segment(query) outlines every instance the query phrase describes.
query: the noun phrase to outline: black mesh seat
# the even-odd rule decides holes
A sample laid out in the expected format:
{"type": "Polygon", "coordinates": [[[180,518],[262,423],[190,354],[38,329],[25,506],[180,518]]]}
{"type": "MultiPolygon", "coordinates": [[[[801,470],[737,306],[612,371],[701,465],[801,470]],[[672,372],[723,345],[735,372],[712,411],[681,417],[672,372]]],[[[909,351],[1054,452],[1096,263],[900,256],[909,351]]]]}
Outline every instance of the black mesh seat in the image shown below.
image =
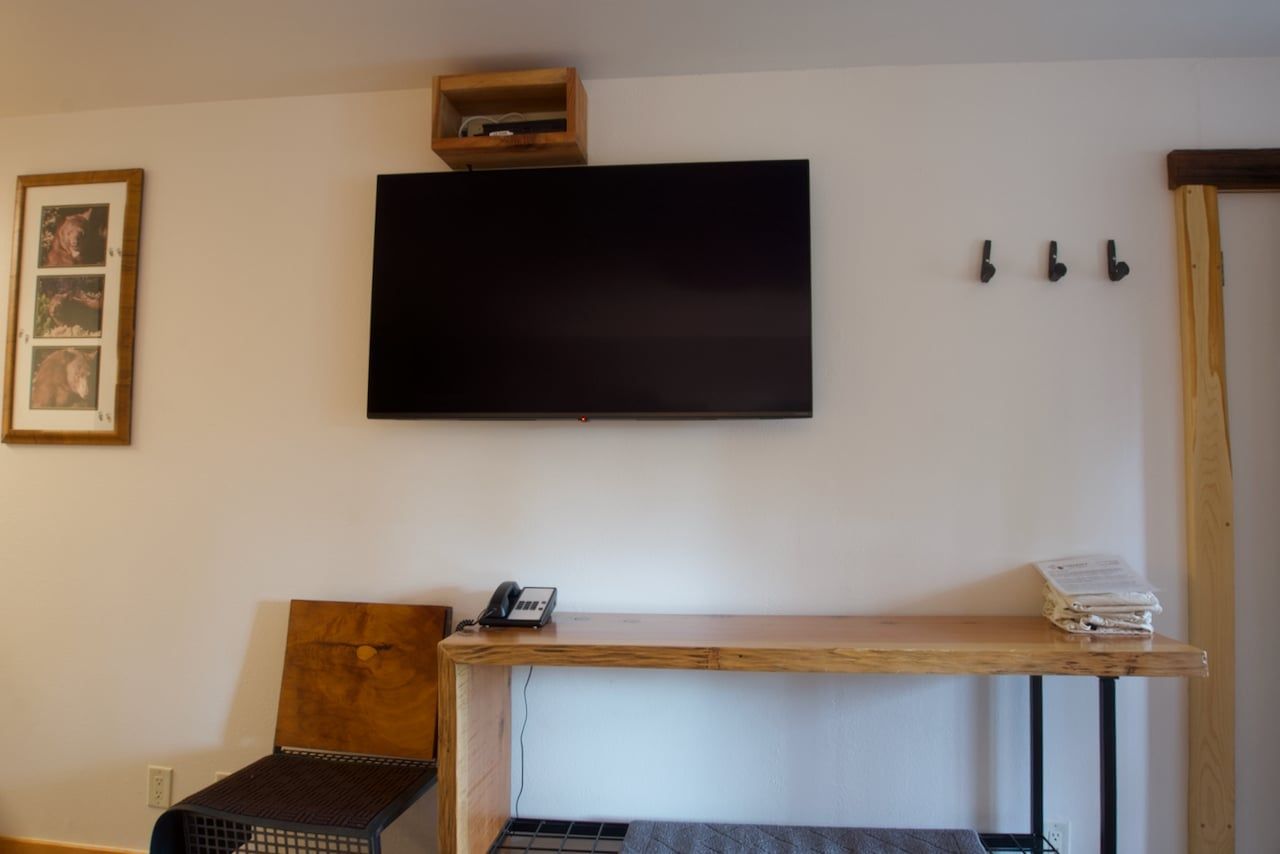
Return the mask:
{"type": "Polygon", "coordinates": [[[293,602],[274,752],[176,804],[158,820],[151,839],[152,854],[380,854],[380,833],[435,783],[436,644],[447,633],[451,610],[437,607],[293,602]],[[284,747],[281,742],[305,742],[302,747],[284,747]],[[371,753],[352,752],[368,744],[371,753]]]}

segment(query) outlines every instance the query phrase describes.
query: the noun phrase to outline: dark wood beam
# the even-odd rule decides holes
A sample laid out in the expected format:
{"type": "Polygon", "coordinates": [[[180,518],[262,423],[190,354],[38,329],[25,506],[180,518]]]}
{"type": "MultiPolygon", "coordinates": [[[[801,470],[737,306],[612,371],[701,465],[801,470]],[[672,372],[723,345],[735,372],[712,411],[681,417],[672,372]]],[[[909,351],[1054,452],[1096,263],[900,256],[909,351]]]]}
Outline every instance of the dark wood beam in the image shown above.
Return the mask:
{"type": "Polygon", "coordinates": [[[1215,187],[1221,191],[1280,191],[1280,148],[1258,149],[1176,150],[1169,153],[1167,160],[1169,185],[1171,190],[1190,185],[1206,185],[1215,187]]]}

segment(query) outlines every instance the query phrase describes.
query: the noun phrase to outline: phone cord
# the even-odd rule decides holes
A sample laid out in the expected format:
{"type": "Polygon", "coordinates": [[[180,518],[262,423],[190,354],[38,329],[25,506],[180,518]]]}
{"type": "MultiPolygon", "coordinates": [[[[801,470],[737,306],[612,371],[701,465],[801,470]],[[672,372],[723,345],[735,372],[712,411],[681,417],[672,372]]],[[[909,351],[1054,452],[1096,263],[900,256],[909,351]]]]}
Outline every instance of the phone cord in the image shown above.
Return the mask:
{"type": "Polygon", "coordinates": [[[484,619],[492,614],[494,610],[493,608],[488,608],[482,612],[474,619],[466,619],[459,622],[454,629],[455,633],[471,626],[478,625],[479,621],[484,619]]]}

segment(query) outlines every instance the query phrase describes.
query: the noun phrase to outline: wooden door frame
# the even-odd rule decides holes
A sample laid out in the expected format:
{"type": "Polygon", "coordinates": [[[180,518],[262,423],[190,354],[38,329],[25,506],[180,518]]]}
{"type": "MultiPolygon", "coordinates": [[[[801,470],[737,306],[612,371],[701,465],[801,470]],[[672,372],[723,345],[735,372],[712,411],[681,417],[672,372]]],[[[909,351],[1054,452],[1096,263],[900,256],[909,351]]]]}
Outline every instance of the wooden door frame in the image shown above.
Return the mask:
{"type": "Polygon", "coordinates": [[[1184,451],[1188,577],[1188,642],[1209,652],[1210,678],[1189,681],[1188,816],[1188,851],[1192,854],[1233,854],[1235,847],[1235,619],[1233,478],[1228,427],[1222,256],[1218,204],[1218,192],[1280,191],[1280,149],[1175,150],[1167,156],[1169,187],[1175,193],[1184,413],[1184,451]]]}

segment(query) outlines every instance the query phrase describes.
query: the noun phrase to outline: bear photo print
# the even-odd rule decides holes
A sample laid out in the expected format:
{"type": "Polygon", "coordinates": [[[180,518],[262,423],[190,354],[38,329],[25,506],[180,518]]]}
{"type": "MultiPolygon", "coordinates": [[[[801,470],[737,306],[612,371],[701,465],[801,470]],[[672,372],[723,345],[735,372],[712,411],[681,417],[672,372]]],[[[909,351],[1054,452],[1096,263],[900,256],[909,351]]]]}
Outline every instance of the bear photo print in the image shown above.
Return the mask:
{"type": "Polygon", "coordinates": [[[4,384],[2,439],[7,444],[130,444],[133,360],[143,170],[137,169],[20,176],[17,183],[4,384]]]}

